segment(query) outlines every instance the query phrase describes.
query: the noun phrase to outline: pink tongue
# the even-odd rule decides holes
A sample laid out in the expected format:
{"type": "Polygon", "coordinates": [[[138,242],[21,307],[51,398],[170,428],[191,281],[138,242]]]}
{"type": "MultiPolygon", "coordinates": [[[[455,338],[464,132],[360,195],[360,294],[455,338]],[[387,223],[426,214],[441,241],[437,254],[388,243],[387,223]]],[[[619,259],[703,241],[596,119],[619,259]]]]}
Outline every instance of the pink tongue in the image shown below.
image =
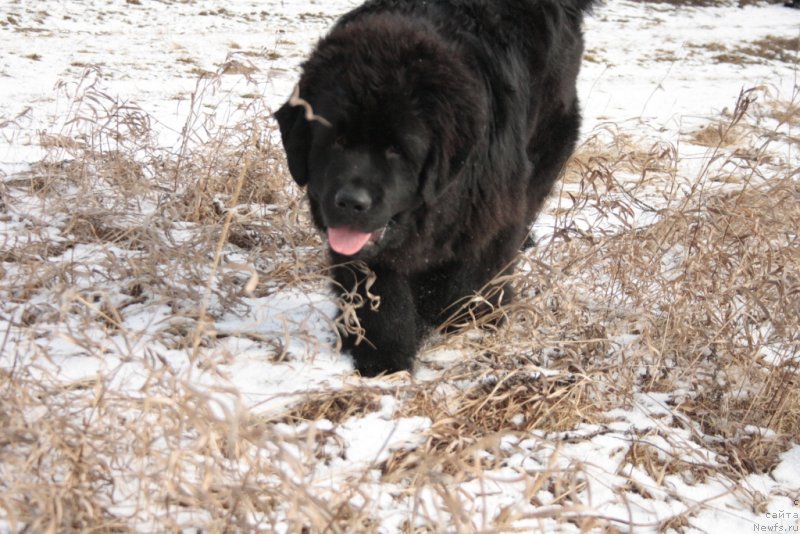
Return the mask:
{"type": "Polygon", "coordinates": [[[341,228],[328,228],[328,237],[331,248],[336,252],[343,255],[353,255],[359,252],[366,244],[369,240],[372,234],[360,232],[343,227],[341,228]]]}

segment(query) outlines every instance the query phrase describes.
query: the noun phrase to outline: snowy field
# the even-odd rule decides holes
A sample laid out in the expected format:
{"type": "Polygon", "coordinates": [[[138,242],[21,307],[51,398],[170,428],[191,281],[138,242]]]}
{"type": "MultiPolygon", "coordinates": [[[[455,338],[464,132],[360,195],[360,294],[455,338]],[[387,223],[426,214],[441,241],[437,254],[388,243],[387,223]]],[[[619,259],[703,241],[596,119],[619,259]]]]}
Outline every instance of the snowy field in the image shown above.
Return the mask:
{"type": "Polygon", "coordinates": [[[608,1],[585,21],[586,51],[579,86],[585,118],[580,146],[535,228],[538,246],[522,257],[514,281],[520,301],[502,312],[509,321],[499,330],[467,323],[457,335],[435,336],[424,346],[416,373],[362,380],[336,348],[336,303],[326,287],[324,246],[310,225],[301,194],[288,176],[271,113],[291,94],[302,61],[315,42],[354,1],[5,1],[0,12],[0,532],[140,531],[393,532],[799,532],[800,521],[800,11],[775,4],[718,0],[608,1]]]}

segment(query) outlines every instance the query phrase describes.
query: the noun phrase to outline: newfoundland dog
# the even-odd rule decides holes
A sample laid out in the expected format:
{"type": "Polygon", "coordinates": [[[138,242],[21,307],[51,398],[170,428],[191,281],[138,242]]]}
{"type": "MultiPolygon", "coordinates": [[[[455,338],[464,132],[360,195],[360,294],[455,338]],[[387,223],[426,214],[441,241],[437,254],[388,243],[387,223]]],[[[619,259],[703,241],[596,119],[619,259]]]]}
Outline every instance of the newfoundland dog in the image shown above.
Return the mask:
{"type": "MultiPolygon", "coordinates": [[[[425,334],[450,316],[460,302],[480,291],[494,277],[509,270],[543,202],[575,146],[580,120],[575,84],[582,56],[582,16],[594,0],[371,0],[343,16],[307,59],[295,94],[276,113],[291,175],[300,186],[306,186],[313,222],[328,238],[335,291],[359,305],[354,314],[344,318],[343,343],[363,376],[410,369],[425,334]]],[[[486,301],[486,309],[508,302],[511,289],[504,288],[486,301]]]]}

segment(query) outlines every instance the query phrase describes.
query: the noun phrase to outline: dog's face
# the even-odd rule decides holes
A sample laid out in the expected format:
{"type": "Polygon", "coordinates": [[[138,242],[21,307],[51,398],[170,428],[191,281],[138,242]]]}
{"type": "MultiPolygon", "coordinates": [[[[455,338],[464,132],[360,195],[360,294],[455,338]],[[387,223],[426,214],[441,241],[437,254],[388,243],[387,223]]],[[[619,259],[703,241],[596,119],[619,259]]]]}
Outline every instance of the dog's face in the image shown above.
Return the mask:
{"type": "Polygon", "coordinates": [[[325,105],[314,108],[315,117],[309,121],[304,107],[287,103],[276,114],[287,151],[290,170],[297,184],[307,186],[310,205],[315,224],[327,234],[329,245],[334,252],[345,256],[372,257],[386,247],[401,244],[408,229],[408,220],[413,210],[422,204],[423,170],[428,157],[431,136],[423,124],[410,113],[366,114],[325,105]]]}
{"type": "Polygon", "coordinates": [[[409,230],[409,219],[413,210],[422,204],[423,174],[430,150],[431,135],[424,124],[409,112],[370,112],[325,104],[323,99],[321,104],[313,106],[314,117],[309,120],[304,105],[285,104],[276,114],[286,149],[291,174],[298,184],[306,187],[315,224],[326,233],[332,251],[343,256],[365,258],[372,257],[385,248],[401,244],[409,230]]]}
{"type": "Polygon", "coordinates": [[[314,223],[327,234],[332,252],[345,257],[370,258],[389,248],[399,255],[403,245],[419,233],[423,211],[416,209],[424,203],[432,204],[458,172],[483,127],[484,111],[482,87],[462,61],[453,61],[454,51],[432,38],[434,31],[389,14],[363,17],[357,25],[340,24],[324,39],[307,61],[296,94],[276,112],[290,171],[297,184],[307,187],[314,223]]]}

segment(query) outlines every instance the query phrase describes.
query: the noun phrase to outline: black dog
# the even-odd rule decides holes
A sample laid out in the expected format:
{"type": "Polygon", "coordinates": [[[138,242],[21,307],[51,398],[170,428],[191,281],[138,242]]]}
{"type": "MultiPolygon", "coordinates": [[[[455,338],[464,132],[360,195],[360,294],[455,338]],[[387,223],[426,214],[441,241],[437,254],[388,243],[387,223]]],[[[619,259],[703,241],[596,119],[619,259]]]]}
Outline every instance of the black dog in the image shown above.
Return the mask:
{"type": "MultiPolygon", "coordinates": [[[[304,65],[298,93],[276,112],[291,174],[298,184],[306,187],[315,225],[327,233],[337,291],[342,294],[356,290],[365,303],[356,311],[364,335],[344,333],[344,347],[352,352],[357,369],[364,375],[410,369],[424,334],[451,314],[454,303],[474,294],[511,264],[543,202],[575,145],[580,119],[575,86],[583,47],[580,21],[594,0],[371,0],[341,18],[304,65]],[[365,263],[376,277],[368,289],[363,271],[353,267],[354,259],[365,263]]],[[[511,292],[506,288],[492,305],[506,303],[511,292]]]]}

